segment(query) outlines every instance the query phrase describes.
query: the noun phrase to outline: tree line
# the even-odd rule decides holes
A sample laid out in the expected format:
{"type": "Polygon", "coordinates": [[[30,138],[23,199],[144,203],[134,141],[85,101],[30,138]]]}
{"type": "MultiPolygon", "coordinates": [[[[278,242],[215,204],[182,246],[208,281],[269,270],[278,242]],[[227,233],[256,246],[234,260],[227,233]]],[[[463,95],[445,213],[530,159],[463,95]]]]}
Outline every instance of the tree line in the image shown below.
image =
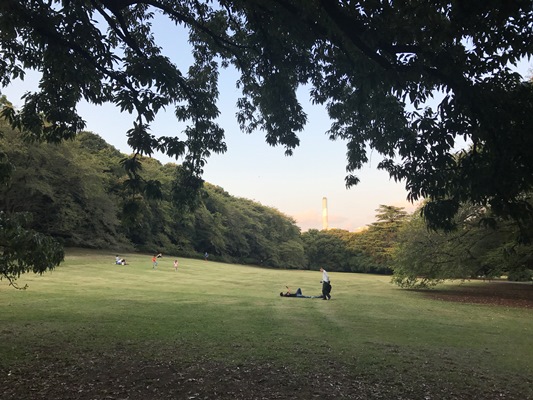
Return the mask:
{"type": "Polygon", "coordinates": [[[142,161],[143,185],[134,184],[120,163],[128,158],[94,133],[82,132],[75,139],[58,144],[42,143],[29,143],[21,138],[21,134],[4,126],[1,150],[13,166],[9,182],[0,193],[1,209],[9,215],[22,212],[31,214],[30,228],[54,238],[63,245],[147,252],[165,252],[190,257],[196,257],[207,252],[213,257],[222,261],[246,263],[276,267],[297,268],[303,264],[304,252],[299,230],[294,220],[275,209],[244,198],[233,197],[219,187],[208,183],[204,183],[195,207],[181,204],[173,182],[181,167],[172,164],[163,165],[157,160],[144,157],[142,161]],[[159,184],[152,188],[156,180],[159,184]]]}
{"type": "Polygon", "coordinates": [[[8,188],[5,211],[0,212],[2,246],[1,275],[14,277],[23,270],[41,272],[58,264],[62,258],[61,243],[128,244],[139,249],[167,246],[187,253],[208,250],[222,258],[276,265],[311,267],[323,258],[343,270],[395,271],[402,285],[433,282],[452,276],[464,277],[482,272],[515,271],[517,276],[530,270],[530,242],[533,229],[533,159],[530,153],[533,146],[533,84],[510,67],[533,55],[532,7],[530,1],[506,2],[497,8],[490,2],[420,1],[404,2],[288,1],[266,0],[260,2],[233,0],[174,2],[168,0],[113,2],[0,1],[0,86],[8,86],[32,69],[41,74],[38,87],[24,95],[24,104],[19,110],[4,101],[1,114],[30,141],[53,143],[74,139],[86,126],[76,107],[82,100],[94,104],[110,103],[132,115],[132,128],[125,133],[134,154],[108,156],[119,161],[121,170],[97,157],[96,148],[78,153],[68,146],[82,146],[75,140],[49,158],[23,143],[19,147],[21,159],[0,152],[0,182],[25,169],[27,189],[8,188]],[[282,145],[289,156],[299,144],[299,136],[308,121],[297,90],[308,86],[309,100],[325,107],[332,122],[327,137],[347,142],[347,187],[358,183],[357,173],[374,151],[384,157],[377,167],[405,185],[410,200],[425,200],[419,213],[391,231],[384,220],[359,235],[342,232],[310,232],[302,234],[282,216],[271,217],[285,228],[280,234],[267,228],[271,221],[255,203],[245,205],[202,183],[203,168],[210,154],[226,152],[225,132],[218,124],[219,71],[231,65],[238,74],[237,120],[243,132],[264,131],[268,145],[282,145]],[[176,26],[174,43],[189,42],[192,61],[180,68],[157,39],[153,28],[163,19],[176,26]],[[171,109],[186,128],[177,135],[156,137],[150,133],[150,126],[161,109],[171,109]],[[148,157],[158,151],[183,162],[178,168],[163,166],[148,157]],[[36,163],[11,169],[26,157],[36,163]],[[464,141],[473,144],[457,154],[457,145],[464,141]],[[61,169],[67,163],[83,180],[61,169]],[[465,209],[475,209],[477,214],[461,219],[465,209]],[[441,94],[437,106],[429,106],[436,92],[441,94]],[[35,207],[34,214],[12,213],[35,207]],[[319,246],[337,251],[325,253],[319,246]],[[229,223],[241,229],[232,232],[229,223]]]}
{"type": "MultiPolygon", "coordinates": [[[[1,232],[4,263],[9,255],[8,237],[16,238],[10,241],[29,253],[37,242],[57,265],[62,259],[62,246],[107,249],[119,252],[132,251],[151,253],[161,252],[186,257],[202,257],[206,251],[214,260],[276,268],[299,269],[318,269],[323,266],[330,271],[393,274],[393,281],[402,287],[429,286],[447,279],[491,278],[506,275],[515,280],[530,280],[532,275],[533,248],[518,236],[524,231],[512,220],[494,217],[489,209],[466,203],[462,205],[454,221],[457,228],[450,232],[429,230],[419,211],[409,216],[401,207],[380,205],[376,211],[376,221],[359,233],[336,229],[301,232],[294,219],[273,208],[248,199],[231,196],[222,188],[210,183],[203,183],[194,203],[184,201],[175,182],[180,179],[181,166],[171,163],[165,164],[148,157],[141,158],[142,180],[132,179],[123,167],[128,158],[96,134],[82,131],[75,139],[58,143],[33,143],[4,123],[0,123],[1,136],[0,141],[1,166],[9,175],[0,194],[0,204],[3,221],[1,232]],[[22,232],[16,225],[21,224],[31,232],[26,236],[13,236],[13,231],[22,232]]],[[[42,268],[32,265],[39,257],[32,255],[24,271],[42,272],[42,268]]],[[[3,272],[11,270],[4,264],[3,272]]]]}
{"type": "Polygon", "coordinates": [[[92,132],[81,132],[75,139],[56,143],[32,143],[21,133],[0,122],[0,151],[11,168],[0,196],[1,211],[7,215],[26,214],[25,227],[54,239],[62,246],[147,252],[151,253],[162,252],[187,257],[202,257],[206,251],[215,260],[277,268],[306,269],[325,267],[332,271],[386,273],[392,273],[387,256],[400,222],[407,215],[403,210],[381,205],[378,221],[362,234],[339,230],[301,232],[294,219],[273,208],[248,199],[231,196],[222,188],[210,183],[203,183],[195,202],[184,201],[175,181],[180,179],[181,166],[171,163],[163,164],[152,158],[142,157],[137,168],[142,169],[142,181],[132,179],[122,165],[130,159],[92,132]]]}
{"type": "MultiPolygon", "coordinates": [[[[392,253],[392,263],[394,272],[393,281],[401,287],[424,287],[433,286],[447,279],[468,279],[475,278],[492,279],[504,276],[513,281],[531,281],[533,277],[533,244],[523,236],[530,237],[532,233],[531,226],[527,228],[519,222],[497,216],[490,208],[465,202],[460,205],[453,222],[456,228],[450,231],[436,231],[429,228],[419,213],[414,213],[398,232],[397,240],[392,253]]],[[[523,194],[524,200],[529,207],[533,206],[531,195],[523,194]]]]}

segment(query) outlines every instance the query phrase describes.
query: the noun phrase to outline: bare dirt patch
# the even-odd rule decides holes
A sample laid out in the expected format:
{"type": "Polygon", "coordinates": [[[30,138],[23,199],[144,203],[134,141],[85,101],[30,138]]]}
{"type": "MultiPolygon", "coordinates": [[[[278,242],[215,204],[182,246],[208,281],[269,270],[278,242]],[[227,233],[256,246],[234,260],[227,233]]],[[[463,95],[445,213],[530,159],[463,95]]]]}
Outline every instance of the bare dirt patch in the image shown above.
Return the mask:
{"type": "Polygon", "coordinates": [[[196,364],[184,363],[174,360],[141,360],[122,354],[112,357],[102,356],[71,363],[59,360],[33,366],[32,370],[19,369],[11,371],[1,370],[0,391],[2,400],[26,399],[30,400],[71,399],[87,400],[98,399],[124,399],[135,400],[158,399],[233,399],[238,400],[261,399],[369,399],[386,399],[393,398],[393,388],[375,384],[363,383],[355,377],[346,375],[340,371],[335,375],[325,372],[303,374],[283,365],[274,365],[270,363],[251,363],[231,367],[219,362],[204,360],[196,364]]]}
{"type": "Polygon", "coordinates": [[[423,291],[424,295],[431,298],[439,300],[455,302],[481,304],[498,306],[528,308],[533,308],[533,285],[530,283],[515,283],[503,281],[497,282],[489,282],[481,284],[477,283],[464,283],[452,289],[441,289],[427,290],[423,291]]]}
{"type": "Polygon", "coordinates": [[[196,363],[181,363],[173,358],[154,360],[141,359],[137,356],[122,353],[67,360],[50,360],[10,370],[0,369],[0,399],[5,400],[23,399],[28,400],[72,399],[81,400],[103,399],[140,400],[212,399],[216,400],[325,399],[329,400],[344,399],[395,399],[456,400],[470,398],[521,400],[528,397],[521,394],[517,395],[504,388],[487,387],[479,388],[464,387],[458,388],[451,384],[440,381],[417,383],[390,380],[395,371],[388,371],[384,379],[353,374],[340,365],[331,362],[313,372],[304,372],[287,366],[252,362],[236,366],[229,366],[221,362],[201,360],[196,363]]]}

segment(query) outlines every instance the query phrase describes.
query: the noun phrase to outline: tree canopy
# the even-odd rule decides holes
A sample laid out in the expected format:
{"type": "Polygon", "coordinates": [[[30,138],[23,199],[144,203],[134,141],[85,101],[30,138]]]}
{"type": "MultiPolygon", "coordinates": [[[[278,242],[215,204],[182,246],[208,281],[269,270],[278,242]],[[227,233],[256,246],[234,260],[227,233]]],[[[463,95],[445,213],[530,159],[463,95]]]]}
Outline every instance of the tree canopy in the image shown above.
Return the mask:
{"type": "Polygon", "coordinates": [[[397,241],[397,236],[400,229],[407,219],[408,213],[403,208],[394,206],[380,205],[376,212],[376,222],[369,225],[368,230],[364,232],[360,241],[359,246],[379,265],[390,270],[391,258],[392,250],[397,241]]]}
{"type": "Polygon", "coordinates": [[[51,237],[36,231],[28,227],[31,217],[29,213],[20,213],[9,215],[0,210],[0,224],[2,228],[0,231],[0,280],[7,279],[10,285],[20,289],[15,280],[23,273],[32,272],[40,274],[53,269],[63,261],[64,255],[62,246],[55,240],[51,237]]]}
{"type": "Polygon", "coordinates": [[[495,218],[490,209],[467,203],[462,204],[454,220],[459,229],[451,233],[429,231],[418,213],[409,216],[402,208],[381,204],[376,210],[376,221],[362,231],[352,232],[335,229],[300,233],[295,221],[277,210],[247,199],[233,197],[222,188],[209,183],[202,184],[195,209],[184,209],[174,199],[179,194],[173,180],[182,169],[171,163],[164,165],[154,159],[141,157],[143,178],[135,184],[121,166],[119,160],[127,160],[126,156],[92,132],[81,132],[72,140],[57,144],[24,142],[20,133],[0,121],[0,153],[8,173],[0,193],[0,280],[5,279],[14,286],[21,273],[32,272],[41,273],[56,267],[63,258],[62,246],[101,248],[120,253],[135,250],[151,253],[161,251],[165,254],[183,257],[202,257],[206,250],[214,260],[279,268],[318,269],[323,266],[329,271],[394,274],[393,281],[404,287],[434,285],[446,279],[490,278],[505,275],[511,280],[530,280],[533,272],[533,245],[515,243],[519,225],[499,217],[497,226],[491,223],[495,218]],[[139,186],[155,186],[155,190],[146,192],[139,186]]]}
{"type": "MultiPolygon", "coordinates": [[[[277,210],[247,199],[233,197],[221,188],[209,183],[204,183],[198,197],[198,203],[194,209],[184,209],[176,204],[173,180],[180,168],[171,163],[163,165],[155,159],[141,158],[143,178],[139,185],[157,185],[156,190],[146,192],[133,184],[130,177],[119,165],[119,161],[128,158],[92,132],[81,132],[75,139],[58,144],[40,143],[29,144],[22,140],[20,132],[11,129],[0,121],[0,151],[12,166],[11,177],[0,192],[0,252],[12,258],[15,250],[35,251],[36,245],[25,237],[32,238],[52,250],[64,246],[108,249],[118,253],[134,250],[150,253],[159,252],[185,257],[201,257],[207,251],[214,260],[258,265],[281,268],[304,268],[304,250],[299,230],[294,220],[277,210]],[[12,226],[19,223],[16,233],[12,226]]],[[[0,280],[4,269],[0,267],[0,280]]]]}
{"type": "MultiPolygon", "coordinates": [[[[35,230],[31,227],[33,215],[20,209],[18,202],[13,202],[8,206],[9,201],[1,201],[8,198],[7,189],[11,185],[14,172],[16,173],[16,167],[3,145],[5,133],[3,127],[4,123],[0,123],[0,184],[3,188],[0,192],[1,203],[0,210],[0,281],[6,279],[11,286],[20,289],[16,282],[17,278],[23,273],[32,272],[41,274],[56,267],[63,261],[64,255],[63,249],[59,242],[52,237],[35,230]],[[16,208],[19,210],[6,210],[9,208],[16,208]]],[[[21,201],[32,192],[31,183],[26,191],[19,193],[21,201]]],[[[0,96],[0,105],[10,104],[4,96],[0,96]]],[[[36,170],[34,165],[32,170],[36,170]]]]}
{"type": "Polygon", "coordinates": [[[405,182],[411,200],[430,198],[422,212],[434,226],[451,228],[461,201],[492,207],[497,214],[531,223],[533,212],[523,193],[530,193],[533,183],[533,158],[529,157],[533,142],[533,85],[509,68],[512,64],[533,54],[532,0],[462,2],[439,0],[390,1],[298,0],[149,0],[101,0],[79,1],[53,0],[5,0],[0,3],[0,84],[6,85],[30,68],[43,73],[38,89],[26,95],[22,110],[5,107],[2,114],[34,140],[57,141],[75,136],[85,126],[75,107],[83,99],[98,105],[108,101],[133,114],[132,128],[125,134],[136,155],[152,155],[156,150],[184,160],[183,164],[189,175],[183,182],[197,183],[209,154],[225,152],[224,131],[216,124],[219,70],[231,65],[240,73],[236,84],[242,95],[237,104],[237,117],[243,131],[263,130],[268,144],[284,146],[287,155],[296,148],[307,119],[295,91],[306,84],[312,101],[325,106],[332,121],[328,136],[347,140],[347,186],[358,183],[355,173],[368,159],[368,151],[376,151],[385,157],[377,167],[388,171],[392,178],[405,182]],[[187,33],[194,60],[187,70],[180,70],[155,40],[152,24],[165,17],[176,25],[176,35],[187,33]],[[152,135],[149,128],[158,111],[173,106],[176,118],[188,125],[178,136],[152,135]],[[455,156],[457,142],[465,140],[472,145],[455,156]],[[438,93],[438,105],[433,108],[427,104],[438,93]]]}
{"type": "Polygon", "coordinates": [[[485,279],[498,278],[505,275],[509,280],[520,281],[531,281],[533,274],[533,245],[516,243],[517,225],[511,221],[500,221],[497,227],[485,224],[491,211],[465,202],[459,209],[454,222],[459,228],[452,233],[428,231],[419,214],[414,214],[401,226],[392,254],[393,282],[403,287],[426,287],[433,286],[448,279],[462,279],[481,278],[485,279]]]}

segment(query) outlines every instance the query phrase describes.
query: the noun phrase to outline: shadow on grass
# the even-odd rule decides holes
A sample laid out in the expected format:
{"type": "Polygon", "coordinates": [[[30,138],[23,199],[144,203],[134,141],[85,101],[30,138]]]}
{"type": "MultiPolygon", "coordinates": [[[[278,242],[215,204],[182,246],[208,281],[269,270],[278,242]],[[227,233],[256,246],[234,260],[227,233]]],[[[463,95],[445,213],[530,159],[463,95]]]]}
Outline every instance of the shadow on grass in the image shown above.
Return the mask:
{"type": "Polygon", "coordinates": [[[529,283],[495,282],[479,283],[465,283],[451,287],[427,290],[421,289],[413,289],[414,292],[422,293],[425,297],[437,300],[466,303],[481,304],[499,306],[525,308],[533,308],[533,285],[529,283]]]}
{"type": "Polygon", "coordinates": [[[407,380],[401,371],[390,370],[380,376],[374,374],[370,377],[356,373],[330,359],[312,371],[302,371],[295,365],[287,365],[271,362],[249,360],[245,363],[233,364],[201,357],[195,362],[181,361],[178,354],[152,357],[120,350],[104,354],[90,353],[67,359],[58,359],[50,356],[25,366],[20,366],[8,371],[0,367],[0,388],[3,400],[25,399],[30,400],[69,399],[85,400],[94,399],[164,400],[169,399],[230,399],[234,400],[263,399],[385,399],[448,399],[488,398],[522,399],[532,394],[520,390],[513,394],[507,387],[498,387],[494,382],[481,388],[468,385],[457,387],[453,383],[438,379],[426,380],[421,377],[415,382],[407,380]]]}

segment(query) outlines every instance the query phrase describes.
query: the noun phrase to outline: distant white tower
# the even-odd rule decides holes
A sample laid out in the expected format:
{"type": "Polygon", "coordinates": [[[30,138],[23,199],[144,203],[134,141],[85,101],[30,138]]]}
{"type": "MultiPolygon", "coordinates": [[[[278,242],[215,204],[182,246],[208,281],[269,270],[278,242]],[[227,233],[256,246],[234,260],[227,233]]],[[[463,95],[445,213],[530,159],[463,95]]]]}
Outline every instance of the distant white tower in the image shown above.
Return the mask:
{"type": "Polygon", "coordinates": [[[322,202],[322,220],[323,230],[328,230],[328,217],[327,198],[325,197],[323,197],[322,202]]]}

